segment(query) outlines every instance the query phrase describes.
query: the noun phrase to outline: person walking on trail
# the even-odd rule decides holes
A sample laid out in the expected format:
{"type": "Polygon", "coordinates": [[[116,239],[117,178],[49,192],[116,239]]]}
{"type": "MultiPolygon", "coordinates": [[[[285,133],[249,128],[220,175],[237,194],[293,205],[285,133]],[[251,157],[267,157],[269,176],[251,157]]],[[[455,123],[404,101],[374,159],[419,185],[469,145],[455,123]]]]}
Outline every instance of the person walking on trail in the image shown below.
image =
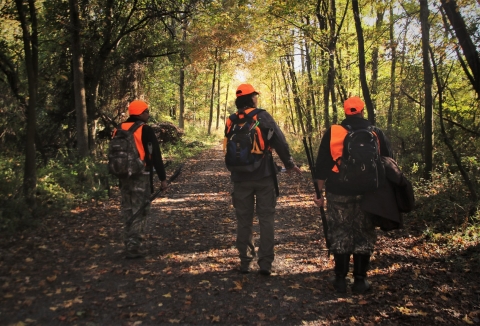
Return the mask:
{"type": "MultiPolygon", "coordinates": [[[[364,102],[357,96],[346,99],[344,103],[344,110],[347,117],[341,123],[341,127],[334,125],[328,129],[321,140],[318,153],[315,174],[320,192],[325,186],[327,209],[328,240],[330,241],[330,250],[333,254],[335,265],[334,269],[335,275],[333,286],[338,293],[346,293],[347,289],[346,277],[348,273],[351,253],[353,256],[353,269],[354,283],[352,287],[352,293],[364,293],[372,287],[366,279],[371,256],[373,253],[376,240],[375,228],[372,223],[371,218],[360,209],[360,203],[362,198],[361,191],[355,190],[345,182],[341,180],[337,160],[342,156],[344,141],[348,130],[372,130],[378,139],[374,142],[379,145],[380,156],[392,157],[389,143],[383,132],[364,118],[364,102]]],[[[325,203],[325,198],[322,193],[319,199],[315,194],[314,201],[317,206],[323,207],[325,203]]]]}
{"type": "MultiPolygon", "coordinates": [[[[274,227],[276,200],[278,193],[278,185],[276,181],[277,170],[273,162],[271,148],[275,149],[289,174],[293,172],[301,173],[299,168],[295,165],[291,155],[290,150],[284,135],[272,117],[267,111],[257,108],[259,94],[251,84],[240,84],[236,91],[236,102],[237,112],[231,115],[227,121],[225,129],[225,146],[230,146],[227,142],[232,140],[235,129],[257,130],[253,137],[256,148],[247,152],[258,153],[255,163],[246,167],[228,166],[236,163],[228,161],[228,148],[226,152],[226,163],[231,173],[231,180],[233,184],[232,199],[237,221],[237,234],[236,245],[240,260],[240,273],[245,274],[250,272],[250,265],[257,255],[253,238],[253,221],[255,208],[260,227],[260,242],[258,250],[258,261],[259,271],[261,275],[269,276],[272,271],[272,264],[274,260],[274,227]],[[241,124],[242,119],[249,119],[254,122],[248,128],[241,124]],[[257,140],[261,140],[259,145],[257,140]]],[[[240,153],[240,149],[236,147],[237,153],[232,154],[234,158],[240,153]]],[[[232,146],[238,146],[238,143],[233,142],[232,146]]]]}
{"type": "Polygon", "coordinates": [[[166,173],[158,141],[153,129],[146,124],[149,118],[149,108],[146,102],[139,100],[134,100],[128,105],[129,118],[124,122],[120,124],[120,128],[127,130],[136,123],[141,125],[133,134],[137,150],[141,160],[144,161],[145,167],[144,171],[138,175],[133,175],[120,179],[121,199],[121,216],[125,222],[124,231],[124,242],[127,259],[142,258],[144,254],[141,249],[142,239],[148,213],[150,209],[150,204],[143,211],[131,224],[126,222],[149,200],[151,190],[150,179],[150,173],[152,164],[160,180],[162,189],[167,189],[166,173]]]}

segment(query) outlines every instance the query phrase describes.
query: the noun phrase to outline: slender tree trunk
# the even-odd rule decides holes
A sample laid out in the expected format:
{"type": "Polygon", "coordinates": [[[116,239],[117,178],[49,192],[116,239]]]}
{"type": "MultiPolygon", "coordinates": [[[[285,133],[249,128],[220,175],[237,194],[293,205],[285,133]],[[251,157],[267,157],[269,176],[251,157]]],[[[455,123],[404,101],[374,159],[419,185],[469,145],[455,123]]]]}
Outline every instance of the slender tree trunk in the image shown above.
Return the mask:
{"type": "Polygon", "coordinates": [[[230,84],[227,84],[225,97],[224,114],[224,119],[223,123],[224,125],[226,124],[227,114],[228,99],[229,95],[229,88],[230,84]]]}
{"type": "Polygon", "coordinates": [[[74,90],[75,102],[77,137],[77,149],[80,157],[87,157],[89,154],[88,139],[88,133],[87,114],[83,64],[83,58],[80,33],[81,27],[78,8],[78,0],[69,0],[69,4],[71,23],[72,53],[74,84],[74,90]]]}
{"type": "Polygon", "coordinates": [[[442,6],[449,20],[455,31],[455,33],[465,56],[467,62],[472,72],[473,78],[473,86],[478,96],[480,97],[480,56],[477,50],[476,45],[472,40],[469,32],[455,0],[441,0],[442,6]]]}
{"type": "Polygon", "coordinates": [[[335,74],[336,76],[335,59],[337,37],[336,26],[337,28],[336,17],[337,14],[335,0],[330,0],[329,28],[328,55],[328,67],[327,86],[327,90],[331,98],[332,108],[332,123],[334,124],[338,123],[338,113],[336,100],[335,85],[335,74]]]}
{"type": "Polygon", "coordinates": [[[38,33],[35,0],[28,0],[28,8],[24,7],[22,0],[15,0],[18,16],[22,30],[22,34],[25,56],[25,61],[28,83],[28,100],[26,116],[27,116],[26,135],[25,158],[23,192],[28,207],[33,211],[36,207],[36,198],[35,198],[37,182],[35,137],[36,131],[36,114],[38,87],[38,33]],[[30,26],[27,26],[28,22],[25,11],[29,10],[30,20],[30,26]]]}
{"type": "MultiPolygon", "coordinates": [[[[316,106],[316,102],[314,88],[312,72],[312,65],[311,52],[310,47],[306,39],[305,41],[306,63],[308,87],[308,92],[307,97],[309,97],[308,106],[308,110],[310,113],[310,107],[313,114],[313,118],[311,113],[309,119],[313,120],[313,124],[315,131],[318,131],[318,123],[316,106]]],[[[310,25],[310,21],[307,16],[306,21],[307,25],[310,25]]],[[[311,129],[313,129],[310,122],[309,124],[311,129]]],[[[308,131],[311,133],[313,130],[308,131]]]]}
{"type": "MultiPolygon", "coordinates": [[[[311,61],[310,52],[310,48],[306,39],[305,40],[305,63],[307,78],[308,88],[307,86],[306,103],[306,117],[307,131],[309,136],[313,131],[313,127],[315,124],[315,129],[317,129],[317,124],[311,120],[317,120],[312,117],[316,117],[315,102],[314,94],[313,89],[313,83],[311,61]],[[313,111],[313,116],[311,115],[313,111]]],[[[308,18],[306,23],[309,23],[308,18]]]]}
{"type": "Polygon", "coordinates": [[[296,134],[295,119],[293,113],[293,106],[291,103],[290,93],[289,88],[288,81],[285,70],[285,64],[282,62],[285,60],[282,60],[281,65],[282,75],[284,83],[285,89],[285,93],[287,98],[286,100],[288,106],[286,111],[290,112],[290,118],[294,134],[296,134]]]}
{"type": "MultiPolygon", "coordinates": [[[[372,51],[372,67],[371,88],[371,92],[374,111],[376,111],[376,103],[378,91],[378,65],[379,51],[379,47],[376,42],[372,51]]],[[[376,25],[375,27],[376,31],[376,35],[381,35],[383,22],[385,10],[382,6],[377,13],[376,25]]]]}
{"type": "Polygon", "coordinates": [[[391,4],[390,6],[390,24],[389,28],[390,44],[392,60],[391,64],[390,87],[390,102],[387,115],[387,136],[391,138],[392,134],[393,114],[395,107],[395,87],[396,67],[396,63],[397,59],[396,54],[397,43],[394,39],[394,26],[393,9],[391,4]]]}
{"type": "Polygon", "coordinates": [[[358,44],[359,62],[359,74],[362,91],[368,114],[368,120],[374,125],[376,121],[374,109],[366,77],[366,73],[365,68],[366,64],[365,53],[365,49],[363,31],[361,23],[358,2],[358,0],[353,0],[352,3],[353,12],[355,24],[357,35],[358,44]]]}
{"type": "Polygon", "coordinates": [[[185,100],[185,75],[186,55],[184,46],[186,42],[187,36],[187,18],[184,16],[182,24],[182,47],[180,55],[181,60],[181,64],[179,80],[179,127],[184,129],[185,100]]]}
{"type": "MultiPolygon", "coordinates": [[[[434,70],[434,74],[437,86],[438,92],[438,107],[440,127],[441,134],[445,144],[449,150],[452,155],[461,174],[469,190],[470,194],[470,198],[475,204],[478,200],[478,196],[476,188],[474,182],[473,182],[463,164],[460,156],[455,149],[446,131],[444,123],[443,114],[443,92],[445,87],[443,83],[442,83],[438,74],[438,70],[436,65],[432,53],[432,63],[434,70]]],[[[476,211],[476,204],[475,209],[476,211]]]]}
{"type": "Polygon", "coordinates": [[[303,135],[306,135],[306,130],[303,119],[302,108],[301,102],[299,94],[297,82],[292,56],[287,56],[286,61],[287,59],[287,63],[289,70],[290,77],[292,85],[292,91],[295,107],[297,114],[297,118],[303,135]]]}
{"type": "Polygon", "coordinates": [[[221,57],[220,55],[218,62],[218,69],[217,88],[217,103],[216,126],[216,130],[220,129],[219,128],[220,118],[220,95],[221,77],[221,57]]]}
{"type": "Polygon", "coordinates": [[[428,18],[429,18],[428,0],[420,0],[420,18],[422,34],[422,50],[423,62],[424,78],[425,100],[425,129],[424,133],[425,137],[425,161],[424,178],[427,180],[431,180],[431,174],[433,167],[433,102],[432,91],[433,77],[429,57],[429,31],[430,27],[428,18]]]}
{"type": "Polygon", "coordinates": [[[213,65],[214,67],[212,79],[211,93],[210,98],[210,109],[209,113],[208,130],[208,135],[212,134],[211,133],[211,129],[213,120],[214,102],[215,93],[216,75],[216,68],[217,66],[216,61],[217,63],[218,48],[216,48],[215,51],[215,60],[213,65]]]}

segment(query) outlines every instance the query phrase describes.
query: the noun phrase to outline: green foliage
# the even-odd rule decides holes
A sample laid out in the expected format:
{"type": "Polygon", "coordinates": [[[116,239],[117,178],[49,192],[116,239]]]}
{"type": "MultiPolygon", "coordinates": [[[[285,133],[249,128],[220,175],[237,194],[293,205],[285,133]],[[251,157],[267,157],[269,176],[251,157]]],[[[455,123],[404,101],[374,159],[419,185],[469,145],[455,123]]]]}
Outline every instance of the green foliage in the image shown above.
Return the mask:
{"type": "Polygon", "coordinates": [[[421,221],[425,226],[423,233],[426,238],[435,242],[440,243],[450,247],[466,247],[479,244],[480,238],[480,216],[479,203],[472,203],[468,197],[468,193],[460,173],[451,171],[447,163],[443,167],[438,169],[433,172],[431,181],[421,180],[415,184],[416,208],[413,212],[408,214],[407,218],[412,220],[421,221]]]}
{"type": "Polygon", "coordinates": [[[0,159],[0,179],[3,180],[0,184],[0,232],[11,232],[20,227],[30,226],[33,222],[31,214],[26,208],[27,207],[21,194],[22,192],[22,185],[23,167],[19,162],[18,158],[6,158],[2,156],[0,159]]]}
{"type": "Polygon", "coordinates": [[[164,160],[167,160],[175,162],[182,162],[204,150],[208,147],[212,146],[218,143],[219,139],[219,133],[213,133],[209,136],[205,128],[199,128],[193,125],[191,125],[186,128],[183,138],[178,142],[174,144],[167,143],[162,146],[162,153],[164,160]]]}
{"type": "Polygon", "coordinates": [[[34,215],[27,210],[22,193],[23,171],[22,156],[14,159],[0,159],[0,176],[4,182],[0,183],[0,227],[0,232],[12,232],[16,230],[35,225],[39,222],[32,219],[33,215],[38,218],[47,215],[51,215],[57,212],[70,209],[82,202],[93,200],[102,200],[107,198],[108,192],[109,177],[105,163],[99,162],[92,158],[77,160],[65,157],[51,160],[45,166],[38,169],[37,196],[37,207],[34,215]]]}

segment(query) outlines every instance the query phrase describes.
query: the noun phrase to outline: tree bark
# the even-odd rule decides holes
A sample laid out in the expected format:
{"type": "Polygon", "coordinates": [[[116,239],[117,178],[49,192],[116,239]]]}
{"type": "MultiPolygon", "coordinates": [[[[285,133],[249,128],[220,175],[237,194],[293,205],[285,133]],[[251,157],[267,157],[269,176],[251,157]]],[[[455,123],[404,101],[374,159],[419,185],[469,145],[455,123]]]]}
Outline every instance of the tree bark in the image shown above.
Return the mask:
{"type": "Polygon", "coordinates": [[[397,43],[394,39],[394,29],[393,24],[394,26],[393,9],[391,4],[390,7],[390,24],[389,29],[390,45],[392,60],[391,64],[390,87],[390,101],[388,110],[387,115],[387,136],[391,138],[392,135],[393,113],[395,109],[395,87],[396,67],[396,63],[397,59],[396,54],[397,43]]]}
{"type": "MultiPolygon", "coordinates": [[[[306,39],[305,40],[305,62],[307,77],[308,87],[308,91],[306,97],[307,98],[306,105],[306,109],[307,129],[309,136],[313,130],[313,125],[315,128],[315,130],[318,130],[318,125],[316,117],[315,98],[313,89],[314,89],[313,83],[311,59],[310,48],[306,39]],[[312,120],[314,121],[312,125],[312,120]]],[[[310,23],[307,17],[307,24],[310,23]]]]}
{"type": "Polygon", "coordinates": [[[438,92],[438,109],[440,128],[441,134],[444,142],[447,147],[452,155],[457,166],[469,190],[470,194],[470,198],[473,203],[476,203],[478,200],[478,196],[476,188],[474,182],[473,182],[463,164],[460,156],[455,149],[450,139],[447,134],[444,122],[443,115],[443,92],[446,86],[442,83],[438,74],[438,70],[432,55],[432,63],[434,70],[434,74],[437,86],[438,92]]]}
{"type": "Polygon", "coordinates": [[[27,118],[26,133],[25,156],[23,191],[24,196],[29,209],[34,210],[36,207],[36,198],[35,198],[37,182],[35,137],[36,131],[36,111],[38,91],[38,30],[35,3],[35,0],[28,0],[28,7],[30,18],[30,26],[27,26],[26,8],[23,5],[23,0],[15,0],[19,20],[21,25],[23,42],[28,83],[28,95],[27,110],[26,114],[27,118]]]}
{"type": "Polygon", "coordinates": [[[429,16],[428,0],[420,0],[420,18],[422,34],[422,51],[423,61],[424,79],[425,101],[424,108],[425,106],[425,128],[424,132],[425,150],[425,161],[424,178],[427,180],[431,180],[431,174],[433,167],[433,101],[432,92],[433,76],[429,58],[429,35],[430,25],[428,20],[429,16]]]}
{"type": "Polygon", "coordinates": [[[211,90],[210,99],[210,109],[209,114],[208,131],[208,135],[212,134],[211,133],[211,129],[213,120],[214,100],[215,94],[216,74],[216,70],[217,64],[216,64],[218,53],[218,48],[216,48],[215,51],[215,59],[213,65],[214,68],[213,73],[211,90]]]}
{"type": "Polygon", "coordinates": [[[220,129],[219,128],[220,120],[220,95],[221,77],[221,55],[219,56],[218,65],[218,69],[217,88],[217,103],[216,122],[216,130],[220,129]]]}
{"type": "Polygon", "coordinates": [[[286,59],[292,85],[292,91],[295,108],[295,109],[297,113],[297,121],[299,124],[303,135],[306,135],[306,130],[303,119],[302,107],[298,89],[297,81],[295,72],[294,67],[292,56],[287,56],[286,59]]]}
{"type": "Polygon", "coordinates": [[[374,109],[366,77],[366,72],[365,68],[366,64],[365,53],[365,49],[363,31],[361,23],[358,2],[358,0],[353,0],[352,3],[353,12],[355,24],[357,35],[358,44],[359,62],[359,74],[363,96],[368,114],[368,120],[374,125],[376,121],[374,109]]]}
{"type": "Polygon", "coordinates": [[[87,110],[86,104],[85,85],[84,81],[83,58],[80,33],[81,25],[79,17],[78,4],[78,0],[69,0],[69,4],[71,24],[72,52],[73,73],[74,79],[74,94],[75,100],[76,122],[77,132],[76,130],[77,148],[79,156],[83,158],[89,156],[88,135],[87,110]]]}
{"type": "Polygon", "coordinates": [[[472,73],[474,80],[473,87],[480,98],[480,57],[475,44],[472,40],[470,34],[467,29],[465,22],[459,10],[455,0],[441,0],[442,7],[455,31],[456,36],[459,42],[472,73]]]}
{"type": "Polygon", "coordinates": [[[284,83],[286,98],[287,96],[287,110],[290,114],[290,118],[292,126],[293,132],[296,135],[295,118],[294,120],[293,109],[293,105],[291,104],[291,100],[290,95],[288,82],[285,69],[285,66],[283,62],[287,60],[286,59],[281,61],[281,70],[284,83]]]}
{"type": "MultiPolygon", "coordinates": [[[[378,43],[375,43],[372,50],[372,68],[371,87],[371,91],[373,107],[374,111],[376,111],[376,103],[378,91],[378,68],[379,48],[378,43]]],[[[375,24],[376,35],[380,35],[383,23],[385,10],[382,6],[377,13],[376,26],[375,24]]]]}
{"type": "Polygon", "coordinates": [[[186,55],[185,50],[186,52],[185,46],[187,38],[187,26],[188,24],[187,19],[184,15],[182,23],[182,47],[180,55],[181,60],[181,64],[179,80],[179,127],[184,129],[185,100],[185,77],[186,55]]]}

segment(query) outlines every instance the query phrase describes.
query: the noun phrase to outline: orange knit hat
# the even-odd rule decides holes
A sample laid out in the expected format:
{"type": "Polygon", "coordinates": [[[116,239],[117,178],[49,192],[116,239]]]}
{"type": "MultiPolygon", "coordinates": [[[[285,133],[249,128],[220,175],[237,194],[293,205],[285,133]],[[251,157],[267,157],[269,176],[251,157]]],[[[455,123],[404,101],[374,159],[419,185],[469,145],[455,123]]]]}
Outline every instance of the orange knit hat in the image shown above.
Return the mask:
{"type": "Polygon", "coordinates": [[[128,109],[129,115],[139,115],[143,113],[147,108],[148,110],[148,105],[146,102],[139,100],[134,100],[129,104],[128,109]]]}
{"type": "Polygon", "coordinates": [[[254,93],[260,94],[259,92],[255,90],[253,86],[250,84],[242,84],[240,85],[239,85],[236,91],[236,97],[242,96],[254,93]]]}
{"type": "Polygon", "coordinates": [[[344,110],[346,115],[352,115],[359,114],[363,109],[365,104],[360,97],[356,96],[352,97],[351,97],[344,101],[344,110]]]}

